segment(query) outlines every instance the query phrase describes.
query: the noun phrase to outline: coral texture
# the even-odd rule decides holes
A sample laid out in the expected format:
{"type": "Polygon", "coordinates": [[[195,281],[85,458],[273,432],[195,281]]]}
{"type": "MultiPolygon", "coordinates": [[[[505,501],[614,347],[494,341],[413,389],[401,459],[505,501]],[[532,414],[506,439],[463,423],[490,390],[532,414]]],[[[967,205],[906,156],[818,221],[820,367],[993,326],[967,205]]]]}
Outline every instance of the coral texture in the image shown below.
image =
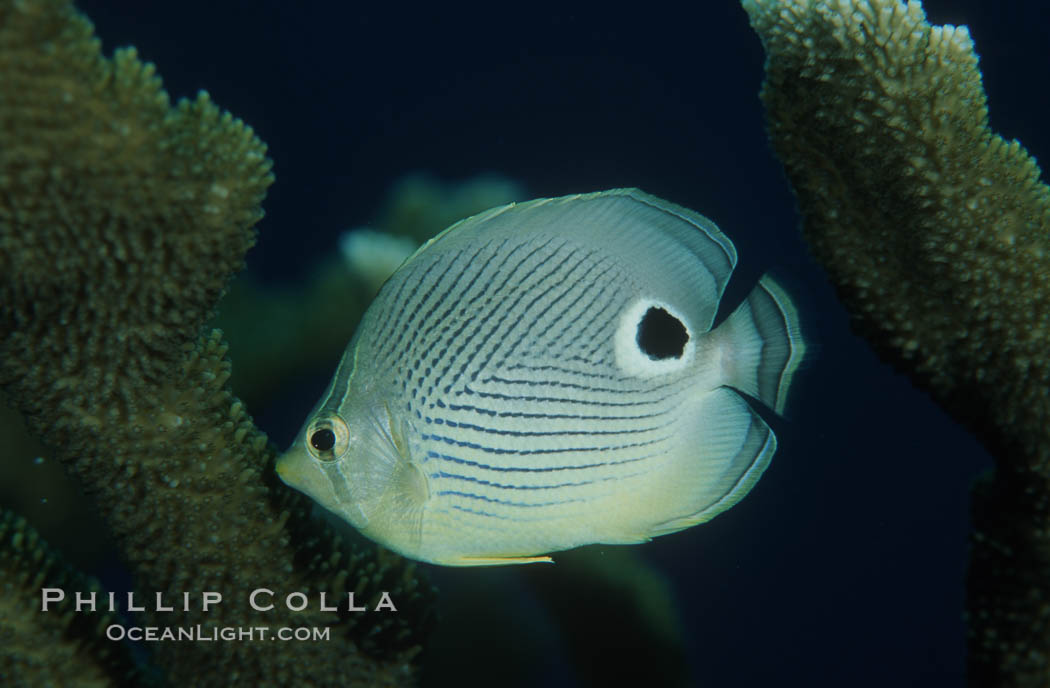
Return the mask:
{"type": "Polygon", "coordinates": [[[1050,356],[1050,194],[1034,161],[1016,141],[1006,141],[988,129],[986,100],[972,42],[965,27],[929,26],[920,3],[895,0],[743,0],[743,4],[767,51],[766,82],[762,91],[772,141],[798,198],[805,237],[851,312],[856,326],[880,352],[979,436],[996,458],[994,475],[978,484],[973,493],[973,532],[967,597],[969,633],[968,668],[972,685],[1046,686],[1050,681],[1050,356]]]}
{"type": "Polygon", "coordinates": [[[105,611],[74,613],[72,597],[50,605],[47,612],[42,612],[41,589],[46,587],[97,593],[102,598],[98,584],[71,571],[26,522],[10,513],[0,511],[0,683],[5,686],[58,685],[76,685],[88,688],[144,684],[133,663],[127,647],[103,640],[102,631],[107,625],[117,621],[116,615],[105,611]]]}
{"type": "Polygon", "coordinates": [[[143,625],[221,627],[329,627],[329,642],[177,642],[152,644],[153,659],[175,685],[396,685],[413,679],[411,661],[426,626],[428,587],[419,585],[412,566],[387,554],[356,554],[309,517],[310,504],[273,481],[271,450],[227,385],[230,371],[220,333],[201,330],[231,274],[242,266],[271,176],[264,146],[247,126],[213,105],[206,94],[171,107],[151,64],[140,63],[133,49],[119,50],[111,61],[101,57],[89,23],[62,0],[1,0],[0,5],[0,255],[0,384],[37,434],[93,496],[142,591],[180,599],[183,592],[219,591],[224,603],[204,613],[199,605],[177,615],[146,611],[143,625]],[[277,601],[293,590],[312,596],[307,611],[253,611],[247,593],[261,587],[275,589],[277,601]],[[357,603],[371,604],[388,590],[399,612],[341,612],[319,611],[317,593],[325,591],[332,603],[353,590],[357,603]]]}

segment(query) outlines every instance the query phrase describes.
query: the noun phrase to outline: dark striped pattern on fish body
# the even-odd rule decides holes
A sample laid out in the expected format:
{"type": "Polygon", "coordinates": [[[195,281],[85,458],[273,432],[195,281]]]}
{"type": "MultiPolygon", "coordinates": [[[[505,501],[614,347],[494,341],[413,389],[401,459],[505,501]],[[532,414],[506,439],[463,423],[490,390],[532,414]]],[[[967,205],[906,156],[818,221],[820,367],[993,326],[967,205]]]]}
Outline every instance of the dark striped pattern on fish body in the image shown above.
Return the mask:
{"type": "Polygon", "coordinates": [[[732,244],[713,224],[698,215],[633,189],[507,205],[456,224],[423,247],[392,276],[367,312],[328,389],[278,468],[283,479],[349,520],[365,534],[410,557],[453,566],[546,560],[536,555],[594,542],[633,543],[705,521],[742,498],[764,469],[776,446],[774,435],[733,388],[761,399],[780,411],[790,378],[804,349],[790,300],[765,278],[745,304],[713,332],[710,326],[736,257],[732,244]],[[682,323],[687,341],[672,355],[655,358],[644,350],[638,332],[642,318],[655,307],[682,323]],[[330,427],[338,446],[322,449],[330,427]]]}

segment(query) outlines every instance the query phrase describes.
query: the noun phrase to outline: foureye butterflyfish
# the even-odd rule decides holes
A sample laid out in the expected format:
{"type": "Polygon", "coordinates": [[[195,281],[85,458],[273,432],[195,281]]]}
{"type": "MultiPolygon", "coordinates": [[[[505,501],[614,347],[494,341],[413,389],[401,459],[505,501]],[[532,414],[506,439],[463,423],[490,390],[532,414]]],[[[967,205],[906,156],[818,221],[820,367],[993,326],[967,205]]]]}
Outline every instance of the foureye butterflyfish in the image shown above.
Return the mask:
{"type": "Polygon", "coordinates": [[[737,258],[733,244],[711,221],[694,212],[631,188],[505,205],[458,222],[422,246],[387,280],[366,312],[329,385],[290,448],[276,463],[281,478],[379,543],[412,559],[458,566],[550,561],[544,554],[592,543],[638,543],[703,522],[737,503],[759,479],[776,449],[775,435],[744,399],[744,394],[780,413],[805,349],[793,303],[776,283],[764,276],[738,308],[713,329],[716,311],[737,258]]]}

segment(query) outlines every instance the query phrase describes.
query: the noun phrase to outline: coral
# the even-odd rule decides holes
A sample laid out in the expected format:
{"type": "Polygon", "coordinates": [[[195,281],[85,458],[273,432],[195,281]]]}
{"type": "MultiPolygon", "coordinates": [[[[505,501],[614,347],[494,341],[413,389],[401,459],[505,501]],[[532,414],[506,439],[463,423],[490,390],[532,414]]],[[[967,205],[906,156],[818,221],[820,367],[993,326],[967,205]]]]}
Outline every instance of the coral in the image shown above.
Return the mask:
{"type": "Polygon", "coordinates": [[[417,244],[407,237],[393,235],[365,227],[361,227],[344,232],[339,241],[340,251],[349,270],[360,275],[368,285],[370,292],[375,295],[389,276],[418,248],[417,244]]]}
{"type": "Polygon", "coordinates": [[[767,51],[766,78],[762,91],[771,139],[797,196],[807,241],[853,315],[854,324],[876,348],[979,437],[997,459],[994,474],[973,491],[973,532],[968,580],[969,672],[973,685],[1043,686],[1050,682],[1050,356],[1050,190],[1039,181],[1040,169],[1017,141],[1006,141],[988,129],[986,100],[972,43],[965,27],[929,26],[920,3],[895,0],[742,0],[767,51]]]}
{"type": "MultiPolygon", "coordinates": [[[[219,332],[201,329],[231,274],[242,266],[265,190],[272,180],[264,146],[245,125],[212,104],[205,93],[171,107],[151,64],[140,63],[133,49],[119,50],[111,61],[101,57],[89,23],[62,0],[0,0],[0,219],[0,386],[27,419],[27,425],[85,486],[119,545],[140,590],[179,598],[182,592],[221,592],[224,602],[206,613],[198,606],[177,615],[179,626],[330,627],[331,641],[318,643],[184,642],[153,643],[153,659],[172,684],[337,685],[353,682],[392,686],[412,680],[411,660],[427,627],[428,587],[420,584],[411,565],[385,553],[355,553],[310,516],[310,505],[275,482],[272,475],[273,453],[227,385],[231,370],[219,332]],[[355,592],[357,601],[373,601],[386,589],[398,605],[398,614],[334,612],[249,609],[247,593],[260,587],[311,594],[355,592]]],[[[151,625],[171,625],[174,617],[148,610],[141,620],[151,625]]]]}
{"type": "Polygon", "coordinates": [[[47,613],[41,612],[41,589],[45,587],[101,593],[97,582],[80,576],[68,568],[25,521],[8,512],[0,511],[0,683],[6,686],[33,685],[77,685],[85,688],[145,684],[126,646],[106,641],[101,632],[109,624],[117,621],[115,614],[106,611],[74,613],[71,598],[50,605],[47,613]]]}
{"type": "Polygon", "coordinates": [[[47,459],[47,448],[27,431],[21,415],[0,397],[0,444],[3,448],[3,458],[0,462],[0,510],[7,509],[25,518],[71,563],[82,568],[96,569],[112,551],[101,520],[93,511],[78,485],[65,471],[61,463],[47,459]]]}

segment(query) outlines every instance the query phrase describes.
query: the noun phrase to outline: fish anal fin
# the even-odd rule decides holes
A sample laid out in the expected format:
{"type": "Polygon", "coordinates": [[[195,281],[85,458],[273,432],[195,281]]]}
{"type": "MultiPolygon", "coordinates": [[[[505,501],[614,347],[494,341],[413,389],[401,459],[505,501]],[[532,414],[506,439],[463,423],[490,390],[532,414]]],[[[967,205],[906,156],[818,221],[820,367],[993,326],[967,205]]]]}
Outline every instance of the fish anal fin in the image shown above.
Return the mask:
{"type": "Polygon", "coordinates": [[[715,515],[705,512],[700,513],[662,523],[654,526],[650,536],[656,537],[677,532],[705,522],[711,519],[715,515]]]}

